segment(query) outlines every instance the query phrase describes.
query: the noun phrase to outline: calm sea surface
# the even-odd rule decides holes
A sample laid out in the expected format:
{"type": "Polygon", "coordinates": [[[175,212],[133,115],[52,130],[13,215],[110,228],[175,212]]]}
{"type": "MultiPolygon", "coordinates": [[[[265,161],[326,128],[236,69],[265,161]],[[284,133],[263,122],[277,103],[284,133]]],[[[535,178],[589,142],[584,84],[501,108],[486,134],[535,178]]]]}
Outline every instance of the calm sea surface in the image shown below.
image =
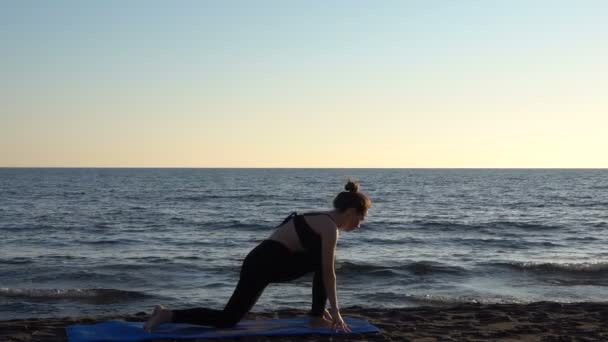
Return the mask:
{"type": "MultiPolygon", "coordinates": [[[[163,303],[175,308],[195,306],[223,307],[233,290],[243,257],[258,243],[269,236],[277,224],[290,213],[331,208],[332,201],[350,176],[361,181],[361,189],[374,201],[368,217],[359,230],[341,235],[337,252],[338,295],[341,306],[358,305],[380,307],[443,305],[464,302],[495,303],[524,303],[544,300],[564,302],[608,301],[608,170],[318,169],[20,169],[0,168],[0,319],[150,311],[152,304],[163,303]]],[[[270,285],[253,311],[309,307],[311,299],[310,276],[291,283],[270,285]]]]}

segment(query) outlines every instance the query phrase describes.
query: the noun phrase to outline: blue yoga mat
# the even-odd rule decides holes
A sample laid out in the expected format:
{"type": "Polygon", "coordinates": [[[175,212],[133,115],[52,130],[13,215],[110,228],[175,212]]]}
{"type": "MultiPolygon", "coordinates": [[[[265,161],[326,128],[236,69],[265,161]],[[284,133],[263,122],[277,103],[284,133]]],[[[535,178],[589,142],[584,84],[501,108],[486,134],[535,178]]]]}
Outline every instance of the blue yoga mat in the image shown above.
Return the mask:
{"type": "MultiPolygon", "coordinates": [[[[242,320],[236,327],[225,329],[219,329],[196,325],[177,323],[166,323],[160,325],[150,333],[143,330],[143,322],[110,321],[91,325],[71,325],[66,328],[68,342],[132,342],[159,339],[217,339],[247,336],[294,335],[305,334],[329,334],[343,335],[347,333],[327,329],[318,329],[308,328],[308,317],[300,317],[298,318],[263,320],[242,320]]],[[[365,321],[349,317],[343,318],[353,333],[366,333],[379,332],[379,329],[365,321]]]]}

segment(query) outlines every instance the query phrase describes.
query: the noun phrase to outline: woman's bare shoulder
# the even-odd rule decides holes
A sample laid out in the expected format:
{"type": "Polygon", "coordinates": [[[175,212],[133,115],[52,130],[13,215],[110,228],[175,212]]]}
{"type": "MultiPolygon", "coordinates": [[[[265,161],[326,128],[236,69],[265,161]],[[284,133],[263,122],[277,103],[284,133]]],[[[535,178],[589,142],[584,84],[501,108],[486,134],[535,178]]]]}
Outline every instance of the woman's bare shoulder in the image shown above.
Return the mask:
{"type": "Polygon", "coordinates": [[[317,233],[322,236],[326,236],[330,237],[332,236],[336,236],[337,231],[335,222],[332,218],[328,213],[320,212],[313,212],[311,213],[305,213],[304,218],[313,231],[317,233]]]}

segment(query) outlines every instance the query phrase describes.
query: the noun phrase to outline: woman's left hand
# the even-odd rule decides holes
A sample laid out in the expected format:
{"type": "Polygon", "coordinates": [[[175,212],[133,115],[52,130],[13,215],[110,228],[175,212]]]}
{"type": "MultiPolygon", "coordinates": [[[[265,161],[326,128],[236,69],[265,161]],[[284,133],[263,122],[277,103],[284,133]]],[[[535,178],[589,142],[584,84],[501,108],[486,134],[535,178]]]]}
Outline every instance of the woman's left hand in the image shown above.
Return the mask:
{"type": "Polygon", "coordinates": [[[351,331],[347,324],[344,321],[338,309],[332,309],[332,313],[333,318],[332,323],[332,328],[337,331],[340,329],[344,331],[346,333],[350,333],[351,331]]]}

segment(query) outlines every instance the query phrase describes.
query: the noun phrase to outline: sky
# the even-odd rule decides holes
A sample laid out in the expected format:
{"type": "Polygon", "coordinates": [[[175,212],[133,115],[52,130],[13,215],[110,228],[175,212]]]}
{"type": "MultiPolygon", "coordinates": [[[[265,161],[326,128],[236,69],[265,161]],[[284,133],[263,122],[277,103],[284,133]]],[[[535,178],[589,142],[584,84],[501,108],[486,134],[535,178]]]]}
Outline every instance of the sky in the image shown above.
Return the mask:
{"type": "Polygon", "coordinates": [[[0,0],[0,167],[244,167],[397,168],[608,168],[608,1],[519,0],[321,1],[54,1],[0,0]]]}

